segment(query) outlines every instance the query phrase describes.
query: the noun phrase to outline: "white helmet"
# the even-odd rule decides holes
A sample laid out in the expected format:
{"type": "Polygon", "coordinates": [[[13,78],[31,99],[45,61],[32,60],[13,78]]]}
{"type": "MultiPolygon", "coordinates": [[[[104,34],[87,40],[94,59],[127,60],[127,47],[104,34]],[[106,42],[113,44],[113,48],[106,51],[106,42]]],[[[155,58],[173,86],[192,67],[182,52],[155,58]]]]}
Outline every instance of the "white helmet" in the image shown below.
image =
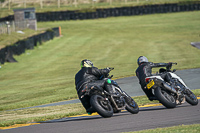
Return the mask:
{"type": "Polygon", "coordinates": [[[148,59],[144,56],[140,56],[137,61],[138,65],[142,64],[140,63],[148,62],[148,59]]]}

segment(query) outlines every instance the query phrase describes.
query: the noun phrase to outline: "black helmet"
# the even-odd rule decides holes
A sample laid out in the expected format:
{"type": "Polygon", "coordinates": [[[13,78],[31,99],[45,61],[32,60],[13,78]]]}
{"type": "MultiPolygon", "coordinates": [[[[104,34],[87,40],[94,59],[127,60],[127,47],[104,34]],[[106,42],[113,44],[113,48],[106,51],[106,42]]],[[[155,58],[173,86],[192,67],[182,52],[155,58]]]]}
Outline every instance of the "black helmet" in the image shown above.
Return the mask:
{"type": "Polygon", "coordinates": [[[148,59],[144,56],[140,56],[137,61],[138,65],[142,64],[140,63],[148,62],[148,59]]]}
{"type": "Polygon", "coordinates": [[[84,67],[93,67],[93,64],[90,60],[86,59],[84,60],[82,60],[81,63],[81,68],[84,67]]]}

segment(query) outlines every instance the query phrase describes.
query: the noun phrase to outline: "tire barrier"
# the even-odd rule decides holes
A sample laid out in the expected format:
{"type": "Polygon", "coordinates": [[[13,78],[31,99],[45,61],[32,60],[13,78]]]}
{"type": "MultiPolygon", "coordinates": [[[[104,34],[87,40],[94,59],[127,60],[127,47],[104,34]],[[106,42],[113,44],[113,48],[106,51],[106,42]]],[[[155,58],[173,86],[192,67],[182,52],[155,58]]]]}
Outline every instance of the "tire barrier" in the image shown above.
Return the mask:
{"type": "Polygon", "coordinates": [[[83,12],[76,10],[78,11],[68,11],[56,12],[40,13],[36,13],[37,21],[40,22],[51,21],[70,20],[77,20],[94,19],[110,17],[124,16],[143,15],[147,14],[166,13],[178,12],[189,11],[193,11],[200,10],[200,2],[198,1],[199,2],[187,3],[183,3],[167,4],[147,5],[140,6],[126,7],[115,8],[101,9],[96,9],[95,11],[89,12],[83,12]]]}
{"type": "Polygon", "coordinates": [[[14,19],[14,15],[10,15],[2,18],[0,18],[0,22],[13,21],[14,19]]]}
{"type": "Polygon", "coordinates": [[[17,42],[10,46],[6,46],[6,47],[1,49],[0,52],[0,63],[3,64],[6,62],[17,62],[13,57],[13,55],[20,55],[25,52],[26,49],[34,49],[34,47],[38,45],[42,45],[42,43],[53,39],[54,37],[58,37],[60,36],[59,32],[60,33],[59,29],[61,28],[57,27],[46,31],[46,32],[36,35],[33,36],[23,40],[17,42]]]}
{"type": "MultiPolygon", "coordinates": [[[[193,11],[200,10],[200,1],[193,1],[189,2],[190,1],[186,2],[169,4],[165,4],[147,5],[139,6],[125,7],[113,8],[101,9],[97,9],[93,11],[89,12],[90,11],[84,12],[82,10],[70,11],[64,11],[50,12],[40,13],[36,13],[36,17],[38,22],[52,21],[69,20],[76,20],[93,19],[111,17],[123,16],[142,15],[148,14],[165,13],[178,12],[189,11],[193,11]]],[[[11,15],[0,19],[0,22],[9,21],[15,20],[13,15],[11,15]]]]}

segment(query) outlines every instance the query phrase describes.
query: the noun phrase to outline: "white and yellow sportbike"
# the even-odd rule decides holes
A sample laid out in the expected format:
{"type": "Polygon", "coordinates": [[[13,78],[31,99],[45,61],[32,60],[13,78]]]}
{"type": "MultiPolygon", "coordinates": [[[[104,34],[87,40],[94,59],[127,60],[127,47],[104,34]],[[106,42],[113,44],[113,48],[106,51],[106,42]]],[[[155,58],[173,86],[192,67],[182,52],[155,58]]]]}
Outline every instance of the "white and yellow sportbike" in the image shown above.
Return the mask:
{"type": "MultiPolygon", "coordinates": [[[[184,82],[181,78],[174,73],[176,70],[171,71],[171,68],[168,69],[160,68],[159,73],[155,74],[157,75],[155,76],[146,77],[146,80],[147,84],[146,89],[152,90],[152,92],[155,96],[157,100],[167,108],[175,108],[176,106],[181,104],[185,102],[186,100],[189,104],[193,105],[197,105],[198,104],[198,100],[197,98],[187,85],[184,82]],[[174,87],[171,86],[173,85],[165,81],[164,80],[160,75],[164,73],[168,73],[170,74],[172,79],[174,82],[174,87]]],[[[172,63],[173,65],[177,65],[177,63],[172,63]]]]}

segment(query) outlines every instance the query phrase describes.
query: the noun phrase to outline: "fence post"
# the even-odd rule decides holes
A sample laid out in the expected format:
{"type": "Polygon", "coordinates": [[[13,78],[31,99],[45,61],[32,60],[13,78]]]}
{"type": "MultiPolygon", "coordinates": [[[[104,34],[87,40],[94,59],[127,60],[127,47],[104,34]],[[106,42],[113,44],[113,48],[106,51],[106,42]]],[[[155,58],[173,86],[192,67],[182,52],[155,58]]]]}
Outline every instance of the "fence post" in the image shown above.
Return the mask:
{"type": "Polygon", "coordinates": [[[10,35],[10,23],[11,22],[7,21],[6,20],[7,30],[8,35],[10,35]]]}
{"type": "Polygon", "coordinates": [[[75,0],[75,7],[77,7],[77,0],[75,0]]]}
{"type": "Polygon", "coordinates": [[[10,0],[7,2],[9,2],[8,4],[8,8],[10,11],[10,0]]]}
{"type": "Polygon", "coordinates": [[[24,8],[26,8],[26,0],[24,0],[24,8]]]}
{"type": "Polygon", "coordinates": [[[40,0],[40,6],[42,10],[43,8],[43,0],[40,0]]]}
{"type": "Polygon", "coordinates": [[[58,0],[58,8],[60,8],[60,0],[58,0]]]}
{"type": "Polygon", "coordinates": [[[70,6],[73,6],[73,4],[72,0],[70,0],[70,6]]]}
{"type": "Polygon", "coordinates": [[[96,0],[92,0],[92,7],[94,7],[96,0]]]}
{"type": "Polygon", "coordinates": [[[59,25],[59,36],[61,36],[62,35],[61,28],[59,25]]]}

